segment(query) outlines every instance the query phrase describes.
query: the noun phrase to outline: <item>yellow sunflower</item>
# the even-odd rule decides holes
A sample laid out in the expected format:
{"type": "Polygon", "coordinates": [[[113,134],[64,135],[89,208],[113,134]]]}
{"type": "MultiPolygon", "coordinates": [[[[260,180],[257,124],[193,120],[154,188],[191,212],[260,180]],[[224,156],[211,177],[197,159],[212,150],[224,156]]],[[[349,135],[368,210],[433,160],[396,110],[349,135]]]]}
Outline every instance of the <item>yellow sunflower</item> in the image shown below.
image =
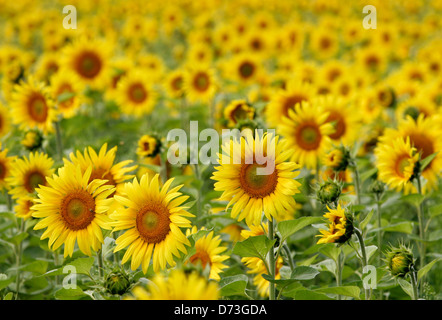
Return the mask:
{"type": "Polygon", "coordinates": [[[46,133],[53,132],[53,122],[56,121],[56,112],[54,106],[54,102],[51,97],[51,93],[48,87],[46,87],[44,83],[36,81],[33,77],[29,77],[27,82],[21,82],[20,85],[15,86],[15,90],[12,94],[11,109],[11,117],[14,124],[18,124],[21,129],[38,129],[46,133]]]}
{"type": "Polygon", "coordinates": [[[351,215],[344,206],[342,208],[340,203],[338,203],[337,208],[331,208],[327,205],[328,212],[324,213],[324,217],[328,219],[329,224],[327,229],[320,229],[320,235],[316,236],[321,238],[317,242],[317,244],[334,243],[343,243],[350,239],[354,229],[353,226],[353,220],[351,215]]]}
{"type": "Polygon", "coordinates": [[[6,178],[6,181],[11,188],[9,192],[15,200],[28,195],[34,193],[35,189],[41,185],[46,186],[47,184],[47,177],[50,177],[54,171],[53,167],[54,161],[47,154],[38,152],[29,153],[29,157],[16,158],[12,165],[10,177],[6,178]]]}
{"type": "Polygon", "coordinates": [[[180,269],[174,269],[167,276],[161,273],[156,274],[151,283],[148,284],[146,288],[141,286],[136,286],[132,291],[132,296],[127,297],[128,300],[218,300],[220,297],[219,290],[217,282],[209,281],[196,273],[197,272],[188,273],[180,269]]]}
{"type": "Polygon", "coordinates": [[[40,239],[49,238],[48,247],[54,251],[64,243],[64,257],[72,256],[76,242],[81,252],[88,256],[92,254],[91,249],[96,252],[100,249],[103,242],[103,234],[102,229],[110,229],[110,220],[107,214],[109,206],[112,200],[107,197],[114,192],[114,187],[106,185],[106,181],[98,179],[89,182],[92,170],[90,166],[84,173],[78,165],[68,164],[58,170],[58,173],[47,179],[48,185],[36,189],[38,197],[35,201],[35,205],[31,208],[33,210],[32,217],[42,219],[34,226],[34,230],[46,229],[40,239]]]}
{"type": "Polygon", "coordinates": [[[327,29],[321,26],[316,29],[312,30],[311,34],[310,43],[310,49],[313,54],[316,58],[320,60],[324,60],[332,58],[338,53],[339,49],[339,41],[337,33],[333,31],[327,29]]]}
{"type": "Polygon", "coordinates": [[[226,210],[232,205],[231,217],[240,221],[245,220],[248,225],[260,225],[263,212],[269,220],[278,216],[278,212],[294,210],[296,204],[292,196],[299,192],[298,188],[300,184],[294,179],[298,174],[299,165],[294,162],[286,162],[291,154],[284,141],[280,141],[278,136],[265,133],[261,138],[257,133],[254,138],[251,132],[247,130],[246,137],[241,137],[240,141],[232,140],[222,146],[223,153],[219,155],[219,166],[215,167],[215,171],[211,178],[216,181],[214,186],[216,191],[224,191],[219,200],[229,201],[226,210]],[[265,154],[267,158],[261,158],[265,154]]]}
{"type": "Polygon", "coordinates": [[[157,137],[150,135],[143,135],[138,141],[136,152],[137,155],[141,157],[153,157],[157,155],[159,151],[161,146],[161,142],[157,137]]]}
{"type": "Polygon", "coordinates": [[[184,78],[184,71],[180,69],[176,69],[168,73],[165,80],[163,85],[168,96],[172,98],[180,98],[183,96],[184,92],[183,86],[184,78]]]}
{"type": "Polygon", "coordinates": [[[75,74],[71,72],[64,71],[62,72],[58,72],[51,77],[50,82],[50,88],[52,92],[52,97],[56,104],[58,108],[58,112],[62,114],[64,118],[70,118],[76,115],[82,101],[82,88],[79,84],[78,78],[75,74]]]}
{"type": "Polygon", "coordinates": [[[4,105],[0,103],[0,138],[4,137],[5,136],[10,133],[11,127],[11,121],[9,111],[4,105]]]}
{"type": "Polygon", "coordinates": [[[249,85],[255,83],[257,79],[261,76],[263,72],[261,59],[256,55],[252,53],[238,53],[233,56],[233,58],[226,61],[227,65],[225,72],[227,77],[243,85],[249,85]]]}
{"type": "Polygon", "coordinates": [[[330,149],[332,139],[328,136],[334,132],[333,125],[327,121],[329,114],[316,104],[311,104],[307,102],[303,102],[295,106],[294,110],[290,109],[288,117],[284,117],[279,126],[279,131],[283,137],[287,140],[287,148],[294,150],[291,160],[297,162],[301,165],[311,169],[315,169],[320,160],[323,156],[324,152],[330,149]]]}
{"type": "Polygon", "coordinates": [[[2,149],[1,142],[0,145],[0,191],[3,191],[9,189],[9,184],[6,180],[11,176],[11,172],[13,168],[13,164],[15,160],[15,157],[8,157],[8,149],[2,149]]]}
{"type": "Polygon", "coordinates": [[[235,99],[228,104],[225,108],[223,114],[224,112],[224,117],[227,121],[227,127],[234,127],[239,120],[247,120],[245,119],[253,120],[255,116],[255,108],[249,104],[243,99],[235,99]]]}
{"type": "Polygon", "coordinates": [[[270,101],[268,105],[266,106],[265,111],[266,120],[270,126],[274,128],[280,123],[283,117],[288,117],[289,111],[290,109],[294,109],[296,104],[300,104],[304,101],[310,101],[313,97],[314,92],[312,87],[309,83],[293,80],[288,82],[286,88],[280,90],[272,96],[270,101]]]}
{"type": "Polygon", "coordinates": [[[378,169],[378,178],[391,187],[397,189],[397,191],[404,189],[409,191],[411,184],[410,180],[413,175],[416,162],[419,160],[419,156],[415,148],[412,147],[409,137],[405,138],[398,138],[391,142],[378,144],[374,152],[376,156],[376,166],[378,169]]]}
{"type": "Polygon", "coordinates": [[[115,94],[115,99],[120,109],[123,114],[132,115],[139,117],[151,113],[155,106],[158,97],[158,93],[155,89],[147,71],[135,69],[137,70],[132,70],[125,75],[119,80],[115,94]]]}
{"type": "Polygon", "coordinates": [[[437,122],[437,117],[434,116],[426,117],[421,113],[416,120],[409,116],[399,122],[397,128],[389,128],[385,129],[383,136],[379,137],[380,143],[391,144],[399,137],[405,139],[409,137],[411,146],[415,148],[417,153],[419,153],[422,160],[436,152],[439,152],[436,156],[423,171],[421,175],[424,179],[424,183],[421,190],[424,192],[437,188],[437,182],[442,166],[442,141],[440,138],[442,134],[442,130],[440,126],[437,122]]]}
{"type": "Polygon", "coordinates": [[[74,72],[78,77],[82,85],[86,85],[96,89],[101,89],[111,81],[111,69],[110,60],[112,53],[112,46],[107,41],[101,40],[92,40],[85,37],[82,37],[77,39],[71,44],[64,48],[62,65],[61,67],[74,72]]]}
{"type": "Polygon", "coordinates": [[[214,70],[210,68],[202,66],[193,66],[187,69],[186,69],[183,80],[183,89],[187,98],[189,102],[208,102],[215,96],[217,89],[217,84],[214,70]]]}
{"type": "Polygon", "coordinates": [[[35,197],[29,196],[25,196],[18,199],[16,200],[17,204],[14,208],[17,217],[21,218],[25,220],[32,218],[32,212],[33,214],[32,206],[34,205],[34,201],[35,197]]]}
{"type": "Polygon", "coordinates": [[[185,217],[194,217],[181,206],[189,197],[183,196],[179,191],[182,185],[169,189],[174,179],[168,179],[160,189],[158,173],[151,180],[146,173],[141,178],[139,182],[135,177],[133,181],[124,185],[124,196],[114,195],[115,199],[126,208],[114,212],[110,216],[113,220],[113,231],[126,230],[122,235],[117,238],[115,252],[128,247],[122,259],[123,265],[131,258],[131,269],[135,271],[141,264],[143,273],[146,273],[151,261],[155,272],[165,269],[167,265],[174,266],[175,262],[173,256],[180,257],[180,252],[187,253],[185,245],[190,246],[190,243],[180,228],[191,228],[190,221],[185,217]]]}
{"type": "Polygon", "coordinates": [[[205,269],[207,266],[210,269],[209,278],[217,281],[221,280],[219,274],[224,271],[222,270],[229,267],[222,262],[230,258],[226,255],[222,255],[223,252],[227,250],[227,247],[221,246],[221,239],[219,235],[215,236],[213,231],[195,241],[195,253],[190,257],[188,261],[193,264],[201,263],[202,268],[205,269]]]}

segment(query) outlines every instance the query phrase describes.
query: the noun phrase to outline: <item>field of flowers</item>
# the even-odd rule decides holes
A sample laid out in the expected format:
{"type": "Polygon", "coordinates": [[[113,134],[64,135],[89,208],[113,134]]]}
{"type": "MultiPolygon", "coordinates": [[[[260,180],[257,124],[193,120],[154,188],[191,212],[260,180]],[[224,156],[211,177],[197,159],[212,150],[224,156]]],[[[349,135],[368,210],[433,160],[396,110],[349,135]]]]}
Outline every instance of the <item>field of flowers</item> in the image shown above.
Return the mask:
{"type": "Polygon", "coordinates": [[[0,1],[0,297],[4,300],[439,300],[442,296],[442,176],[442,2],[437,0],[406,1],[264,0],[150,0],[78,0],[0,1]]]}

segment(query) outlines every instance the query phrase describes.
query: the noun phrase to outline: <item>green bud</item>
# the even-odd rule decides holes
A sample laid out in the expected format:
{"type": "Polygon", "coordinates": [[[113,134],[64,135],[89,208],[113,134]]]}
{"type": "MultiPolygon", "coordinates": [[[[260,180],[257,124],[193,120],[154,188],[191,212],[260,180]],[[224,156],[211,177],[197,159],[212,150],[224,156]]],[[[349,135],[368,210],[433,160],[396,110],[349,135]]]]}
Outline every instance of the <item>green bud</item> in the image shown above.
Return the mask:
{"type": "Polygon", "coordinates": [[[392,276],[404,278],[411,272],[413,271],[414,267],[414,262],[412,250],[404,245],[400,243],[399,247],[391,247],[386,253],[386,258],[385,260],[387,264],[387,268],[390,272],[392,276]]]}
{"type": "Polygon", "coordinates": [[[385,184],[382,182],[378,180],[374,180],[369,187],[369,191],[372,193],[374,193],[380,195],[384,193],[385,189],[385,184]]]}
{"type": "Polygon", "coordinates": [[[329,180],[320,185],[316,193],[317,198],[320,202],[324,204],[335,203],[339,198],[342,192],[342,183],[335,181],[329,180]]]}
{"type": "Polygon", "coordinates": [[[114,271],[109,273],[106,277],[104,286],[109,293],[114,294],[122,295],[128,291],[132,284],[132,282],[127,274],[123,271],[114,271]]]}

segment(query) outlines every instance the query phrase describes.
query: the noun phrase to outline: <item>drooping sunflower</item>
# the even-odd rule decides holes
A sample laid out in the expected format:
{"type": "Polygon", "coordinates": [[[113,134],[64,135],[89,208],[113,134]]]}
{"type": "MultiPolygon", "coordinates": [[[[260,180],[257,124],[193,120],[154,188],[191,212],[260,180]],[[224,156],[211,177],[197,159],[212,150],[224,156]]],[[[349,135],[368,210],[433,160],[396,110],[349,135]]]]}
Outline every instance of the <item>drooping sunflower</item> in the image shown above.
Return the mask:
{"type": "Polygon", "coordinates": [[[309,83],[293,80],[295,81],[289,81],[284,89],[281,89],[272,96],[270,101],[265,110],[266,120],[272,128],[276,127],[281,121],[282,117],[288,117],[289,111],[290,109],[294,109],[296,104],[300,104],[304,101],[310,101],[313,97],[313,88],[309,83]]]}
{"type": "Polygon", "coordinates": [[[115,94],[115,99],[122,113],[139,117],[151,113],[155,106],[158,96],[158,94],[153,85],[148,72],[141,70],[131,70],[119,80],[115,94]]]}
{"type": "Polygon", "coordinates": [[[214,70],[208,67],[200,66],[193,66],[186,69],[183,80],[183,89],[188,100],[193,103],[196,102],[209,102],[214,96],[217,90],[217,83],[214,70]]]}
{"type": "Polygon", "coordinates": [[[193,264],[201,263],[202,268],[205,269],[207,266],[210,269],[209,278],[217,281],[221,280],[219,274],[224,271],[222,270],[229,267],[223,263],[225,260],[229,259],[229,256],[221,254],[228,249],[226,248],[228,247],[220,246],[222,240],[219,235],[215,236],[213,231],[195,241],[195,253],[190,257],[188,261],[193,264]]]}
{"type": "Polygon", "coordinates": [[[15,86],[15,90],[12,94],[11,109],[11,117],[14,124],[18,124],[21,129],[38,129],[46,133],[53,132],[53,123],[56,119],[56,112],[54,106],[54,102],[51,97],[51,93],[48,87],[42,82],[37,81],[33,77],[29,77],[26,82],[22,81],[19,85],[15,86]]]}
{"type": "Polygon", "coordinates": [[[227,121],[227,126],[231,128],[235,126],[239,120],[250,120],[254,119],[255,115],[255,108],[249,104],[247,102],[245,99],[235,99],[228,104],[225,108],[223,114],[224,112],[224,117],[227,121]]]}
{"type": "Polygon", "coordinates": [[[132,296],[127,297],[128,300],[218,300],[220,296],[218,285],[216,281],[209,281],[195,272],[189,274],[180,269],[174,269],[167,275],[160,273],[156,274],[151,283],[145,288],[141,286],[136,286],[132,291],[132,296]]]}
{"type": "Polygon", "coordinates": [[[32,217],[42,219],[34,226],[34,230],[46,229],[40,239],[49,238],[48,247],[54,251],[64,243],[64,257],[72,256],[76,242],[81,252],[88,256],[92,255],[91,247],[94,252],[99,250],[103,241],[103,234],[102,229],[110,229],[110,220],[107,213],[112,200],[107,197],[115,191],[114,186],[106,185],[104,180],[96,179],[90,182],[92,167],[83,172],[79,165],[67,164],[63,167],[58,169],[58,173],[47,179],[48,185],[37,188],[37,199],[31,209],[33,210],[32,217]]]}
{"type": "Polygon", "coordinates": [[[385,183],[398,191],[405,189],[406,192],[410,191],[410,187],[412,187],[411,178],[413,176],[416,163],[419,159],[419,156],[415,149],[411,144],[408,135],[405,139],[400,137],[391,142],[385,143],[379,143],[374,151],[376,158],[376,166],[378,169],[378,178],[385,183]]]}
{"type": "Polygon", "coordinates": [[[324,112],[320,105],[303,102],[300,104],[296,104],[294,110],[290,109],[288,116],[283,118],[278,128],[280,133],[287,141],[287,148],[294,150],[291,160],[297,162],[301,165],[310,169],[314,169],[323,155],[325,151],[329,150],[332,142],[329,135],[333,133],[334,129],[331,123],[326,121],[330,113],[324,112]]]}
{"type": "Polygon", "coordinates": [[[5,180],[11,188],[9,192],[15,200],[28,195],[34,193],[35,189],[41,185],[46,186],[47,184],[47,177],[50,177],[54,171],[53,167],[54,161],[47,154],[39,152],[34,152],[29,154],[30,157],[16,158],[12,165],[10,177],[5,180]]]}
{"type": "Polygon", "coordinates": [[[70,118],[76,115],[82,101],[82,88],[78,81],[77,77],[74,73],[65,71],[67,72],[58,72],[50,78],[50,86],[52,94],[52,97],[56,104],[58,108],[57,112],[61,113],[64,118],[70,118]]]}
{"type": "Polygon", "coordinates": [[[126,230],[122,235],[117,238],[115,252],[128,247],[122,259],[123,265],[131,258],[131,269],[135,271],[141,264],[142,270],[145,274],[152,261],[154,272],[165,269],[167,265],[171,266],[175,265],[173,256],[180,257],[180,252],[187,253],[186,245],[190,247],[190,243],[180,228],[190,228],[191,224],[187,217],[194,217],[181,206],[189,197],[183,196],[179,191],[182,186],[178,186],[170,189],[173,179],[168,179],[160,189],[158,173],[151,180],[146,173],[139,181],[135,177],[132,182],[124,185],[124,196],[114,195],[115,199],[126,208],[114,212],[110,216],[113,220],[113,231],[126,230]]]}
{"type": "Polygon", "coordinates": [[[219,200],[229,201],[226,210],[232,205],[231,217],[240,221],[245,220],[248,225],[260,225],[263,212],[267,218],[278,217],[278,212],[294,210],[296,204],[292,196],[299,192],[298,188],[300,184],[293,179],[298,175],[299,164],[292,162],[288,162],[291,152],[284,141],[279,140],[278,136],[265,133],[262,137],[256,133],[254,138],[251,132],[247,130],[245,138],[241,136],[240,140],[231,140],[222,146],[223,153],[219,155],[218,161],[220,165],[215,168],[212,179],[216,181],[214,185],[216,191],[224,191],[219,200]]]}
{"type": "Polygon", "coordinates": [[[324,217],[328,219],[329,224],[328,226],[328,230],[324,229],[320,229],[320,235],[316,236],[321,238],[317,242],[317,244],[326,243],[343,243],[349,240],[354,230],[353,223],[353,219],[351,214],[346,207],[342,207],[340,203],[338,203],[337,208],[331,208],[327,205],[328,212],[324,213],[324,217]]]}
{"type": "Polygon", "coordinates": [[[75,73],[78,77],[83,85],[87,85],[95,89],[99,89],[110,83],[111,77],[110,59],[113,47],[107,41],[101,40],[92,40],[85,37],[76,39],[72,44],[65,47],[61,68],[65,68],[75,73]]]}

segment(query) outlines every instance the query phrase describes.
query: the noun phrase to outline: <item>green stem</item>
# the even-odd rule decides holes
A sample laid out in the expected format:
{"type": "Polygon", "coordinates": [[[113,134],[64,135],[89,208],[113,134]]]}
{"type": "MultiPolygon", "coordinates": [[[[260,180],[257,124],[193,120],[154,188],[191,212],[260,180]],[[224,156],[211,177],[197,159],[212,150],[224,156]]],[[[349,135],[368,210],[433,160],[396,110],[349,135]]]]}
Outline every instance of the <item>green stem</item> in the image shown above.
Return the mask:
{"type": "MultiPolygon", "coordinates": [[[[16,278],[16,298],[14,299],[18,300],[19,294],[20,280],[21,272],[20,274],[20,269],[22,250],[22,241],[20,241],[16,248],[16,265],[17,269],[16,278]]],[[[19,232],[20,233],[24,232],[25,228],[25,221],[22,219],[20,219],[20,223],[19,232]]]]}
{"type": "Polygon", "coordinates": [[[100,278],[103,278],[103,259],[102,250],[100,249],[97,253],[98,266],[100,278]]]}
{"type": "MultiPolygon", "coordinates": [[[[269,256],[269,274],[270,276],[274,281],[275,277],[275,262],[274,247],[272,243],[271,251],[270,249],[269,256]]],[[[273,216],[269,221],[268,231],[269,233],[269,239],[273,242],[274,238],[274,229],[273,216]]],[[[275,300],[275,283],[270,281],[269,286],[269,299],[271,300],[275,300]]]]}
{"type": "MultiPolygon", "coordinates": [[[[425,264],[425,250],[426,252],[425,243],[425,239],[426,239],[424,226],[423,207],[423,201],[421,201],[421,202],[417,207],[418,218],[419,226],[419,230],[421,239],[420,252],[420,268],[422,269],[425,264]]],[[[416,179],[417,181],[417,186],[418,192],[421,196],[422,194],[422,190],[420,178],[420,175],[417,175],[416,179]]]]}
{"type": "Polygon", "coordinates": [[[418,284],[416,270],[415,272],[414,266],[412,266],[410,275],[412,287],[413,287],[413,298],[414,300],[418,300],[419,297],[418,292],[418,284]]]}
{"type": "Polygon", "coordinates": [[[380,267],[382,262],[381,259],[381,251],[382,239],[381,220],[381,212],[380,197],[377,193],[376,195],[377,209],[377,215],[378,227],[377,238],[378,250],[379,254],[378,255],[378,266],[380,267]]]}
{"type": "Polygon", "coordinates": [[[287,245],[285,245],[284,244],[283,249],[287,257],[289,266],[292,272],[294,271],[295,267],[292,260],[290,251],[287,245]]]}
{"type": "MultiPolygon", "coordinates": [[[[362,233],[359,229],[355,228],[354,227],[354,231],[357,237],[360,244],[361,251],[362,257],[361,256],[363,270],[365,269],[368,264],[368,260],[367,258],[365,246],[363,238],[362,233]]],[[[370,300],[371,290],[367,289],[363,289],[365,290],[365,300],[370,300]]]]}
{"type": "Polygon", "coordinates": [[[360,205],[361,203],[361,197],[360,192],[361,194],[360,185],[360,180],[358,171],[356,163],[354,166],[355,182],[355,186],[357,198],[357,204],[360,205]]]}
{"type": "MultiPolygon", "coordinates": [[[[342,284],[342,249],[338,256],[336,263],[336,284],[339,288],[342,284]]],[[[338,295],[337,299],[340,300],[341,300],[341,295],[338,295]]]]}
{"type": "Polygon", "coordinates": [[[9,193],[7,192],[5,192],[6,198],[6,202],[7,210],[8,212],[12,212],[12,210],[13,206],[11,197],[9,193]]]}

